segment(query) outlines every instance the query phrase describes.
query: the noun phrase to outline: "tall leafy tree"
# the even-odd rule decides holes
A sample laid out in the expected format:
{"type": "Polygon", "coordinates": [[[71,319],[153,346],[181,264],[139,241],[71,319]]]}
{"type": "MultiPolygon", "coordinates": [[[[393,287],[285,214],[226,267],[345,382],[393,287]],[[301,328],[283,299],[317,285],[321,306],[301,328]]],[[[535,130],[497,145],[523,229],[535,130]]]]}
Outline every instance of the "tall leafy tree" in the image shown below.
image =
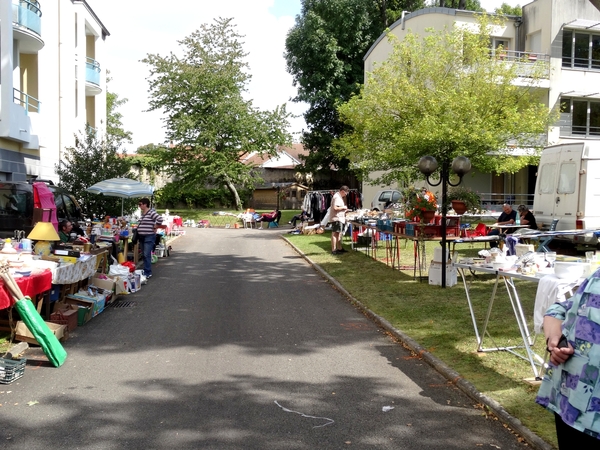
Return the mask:
{"type": "Polygon", "coordinates": [[[403,10],[415,10],[424,6],[424,1],[417,0],[302,0],[301,14],[296,17],[296,23],[287,35],[285,56],[288,72],[292,75],[298,94],[293,100],[308,103],[308,108],[304,116],[308,129],[302,133],[302,141],[310,153],[304,163],[306,171],[326,170],[349,171],[348,160],[331,153],[331,142],[347,130],[347,126],[341,123],[337,111],[338,104],[345,102],[358,92],[363,80],[363,57],[370,47],[386,28],[399,18],[403,10]]]}
{"type": "Polygon", "coordinates": [[[522,9],[520,5],[512,6],[506,3],[502,3],[500,7],[495,9],[495,14],[512,15],[521,16],[522,14],[522,9]]]}
{"type": "Polygon", "coordinates": [[[179,42],[183,56],[150,54],[143,60],[150,68],[149,82],[150,110],[162,109],[165,113],[166,137],[175,144],[158,153],[167,166],[170,173],[177,176],[184,188],[203,186],[208,183],[224,186],[231,192],[237,209],[242,209],[238,191],[239,187],[252,186],[257,180],[252,176],[251,168],[243,163],[244,156],[250,152],[274,155],[278,144],[289,144],[292,138],[287,131],[289,115],[284,105],[272,111],[261,111],[254,107],[251,100],[246,100],[243,95],[250,78],[241,39],[230,19],[219,18],[211,24],[204,24],[188,37],[179,42]]]}
{"type": "Polygon", "coordinates": [[[123,128],[122,120],[123,116],[118,110],[118,108],[127,102],[128,98],[120,98],[119,95],[108,90],[108,86],[111,80],[109,71],[107,71],[107,92],[106,96],[107,114],[106,134],[108,139],[114,142],[114,144],[118,147],[125,143],[132,143],[132,133],[123,128]]]}
{"type": "MultiPolygon", "coordinates": [[[[106,196],[89,193],[86,189],[96,183],[109,178],[128,177],[130,166],[130,162],[119,154],[118,148],[113,140],[99,138],[94,130],[88,129],[85,135],[76,139],[75,147],[67,149],[60,163],[56,167],[56,171],[60,178],[60,185],[73,193],[81,204],[84,211],[88,216],[102,217],[106,215],[120,216],[122,203],[120,198],[106,196]]],[[[131,211],[137,203],[137,199],[124,201],[124,208],[126,212],[131,211]]]]}
{"type": "Polygon", "coordinates": [[[554,119],[537,87],[541,78],[547,76],[548,68],[544,63],[528,64],[524,61],[507,64],[501,57],[491,58],[489,52],[489,19],[483,15],[478,33],[457,26],[454,30],[432,31],[422,37],[409,32],[400,43],[392,34],[393,51],[389,58],[374,69],[361,93],[339,108],[340,114],[353,131],[346,134],[336,143],[341,155],[350,158],[357,167],[366,172],[377,170],[390,170],[384,180],[412,178],[417,175],[415,166],[420,157],[432,154],[441,164],[448,163],[460,155],[467,156],[480,172],[513,172],[538,160],[534,152],[528,157],[513,158],[510,147],[534,148],[542,143],[540,138],[554,119]],[[525,66],[527,73],[525,85],[514,82],[525,66]]]}
{"type": "Polygon", "coordinates": [[[483,11],[479,0],[432,0],[428,6],[436,6],[457,9],[473,11],[483,11]]]}

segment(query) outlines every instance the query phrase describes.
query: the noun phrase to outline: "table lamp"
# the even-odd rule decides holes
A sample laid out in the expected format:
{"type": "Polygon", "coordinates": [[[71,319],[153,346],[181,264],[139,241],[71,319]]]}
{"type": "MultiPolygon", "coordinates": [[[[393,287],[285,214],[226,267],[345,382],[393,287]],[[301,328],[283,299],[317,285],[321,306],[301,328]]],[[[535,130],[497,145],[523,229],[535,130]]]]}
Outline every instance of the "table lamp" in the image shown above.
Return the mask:
{"type": "Polygon", "coordinates": [[[60,237],[56,231],[53,224],[49,222],[37,222],[30,234],[28,235],[28,239],[36,241],[34,248],[34,254],[42,256],[49,256],[51,253],[52,241],[60,241],[60,237]]]}

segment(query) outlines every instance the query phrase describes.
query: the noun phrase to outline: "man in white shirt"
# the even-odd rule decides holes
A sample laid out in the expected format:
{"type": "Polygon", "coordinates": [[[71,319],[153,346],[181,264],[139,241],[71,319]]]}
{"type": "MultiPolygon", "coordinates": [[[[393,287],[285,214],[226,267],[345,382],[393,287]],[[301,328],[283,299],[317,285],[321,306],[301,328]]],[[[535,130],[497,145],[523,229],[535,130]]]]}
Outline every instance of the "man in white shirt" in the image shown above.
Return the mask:
{"type": "Polygon", "coordinates": [[[347,252],[342,246],[342,235],[346,219],[345,215],[348,208],[344,199],[347,195],[349,191],[349,187],[344,185],[333,196],[331,204],[331,210],[332,232],[331,236],[332,254],[337,255],[347,252]]]}

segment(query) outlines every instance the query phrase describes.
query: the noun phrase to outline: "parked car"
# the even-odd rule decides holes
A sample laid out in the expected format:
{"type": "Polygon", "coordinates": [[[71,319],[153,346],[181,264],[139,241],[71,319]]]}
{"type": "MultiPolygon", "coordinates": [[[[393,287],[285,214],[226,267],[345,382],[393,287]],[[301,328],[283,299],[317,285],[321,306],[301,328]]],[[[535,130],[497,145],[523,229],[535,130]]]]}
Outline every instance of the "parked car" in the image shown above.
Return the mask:
{"type": "MultiPolygon", "coordinates": [[[[24,230],[27,235],[33,228],[33,219],[34,203],[33,184],[28,182],[22,182],[0,181],[0,238],[14,237],[14,230],[24,230]]],[[[54,195],[58,221],[65,219],[75,222],[84,219],[82,211],[75,197],[64,189],[54,185],[50,181],[47,185],[54,195]]]]}
{"type": "Polygon", "coordinates": [[[402,194],[396,190],[379,190],[375,195],[371,203],[371,209],[376,209],[382,211],[385,209],[386,205],[400,202],[402,198],[402,194]]]}

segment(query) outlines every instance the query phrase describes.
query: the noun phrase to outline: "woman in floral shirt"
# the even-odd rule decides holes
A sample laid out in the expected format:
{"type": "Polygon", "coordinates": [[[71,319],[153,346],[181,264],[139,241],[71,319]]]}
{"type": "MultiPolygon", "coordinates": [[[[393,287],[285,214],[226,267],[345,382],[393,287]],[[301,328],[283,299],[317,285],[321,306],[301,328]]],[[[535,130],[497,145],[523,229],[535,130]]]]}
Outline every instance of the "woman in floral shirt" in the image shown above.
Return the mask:
{"type": "Polygon", "coordinates": [[[546,372],[535,402],[555,413],[557,436],[560,449],[575,448],[574,445],[580,448],[600,448],[600,270],[589,277],[580,287],[575,295],[566,301],[554,304],[547,310],[544,320],[544,332],[547,339],[547,348],[550,353],[550,366],[546,372]],[[561,342],[563,335],[566,341],[561,342]]]}

